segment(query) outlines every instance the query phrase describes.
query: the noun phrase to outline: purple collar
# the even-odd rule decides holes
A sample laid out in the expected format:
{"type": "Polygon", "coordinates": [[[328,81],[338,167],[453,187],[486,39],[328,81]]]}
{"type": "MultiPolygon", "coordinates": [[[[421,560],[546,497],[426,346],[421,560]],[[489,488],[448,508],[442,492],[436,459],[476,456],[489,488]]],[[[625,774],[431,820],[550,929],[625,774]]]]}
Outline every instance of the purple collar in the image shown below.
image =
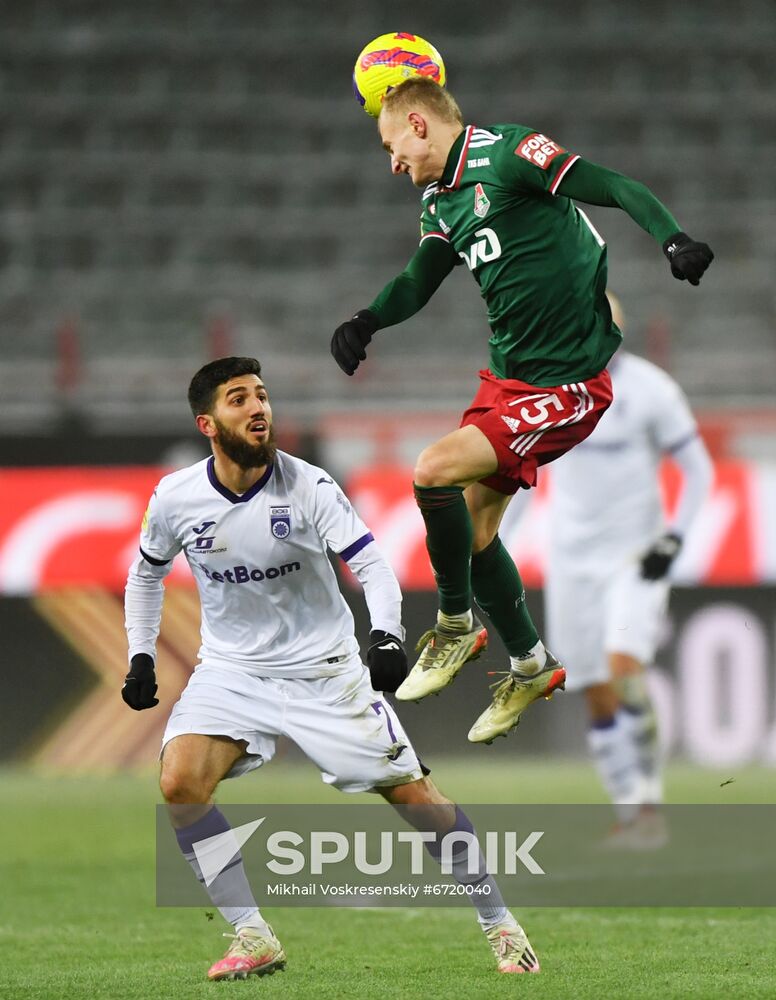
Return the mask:
{"type": "Polygon", "coordinates": [[[258,481],[247,491],[243,494],[239,495],[231,491],[218,480],[215,470],[214,463],[214,456],[211,456],[207,464],[207,474],[210,482],[214,489],[218,492],[226,499],[233,504],[246,502],[250,500],[262,490],[269,480],[273,471],[273,463],[269,463],[264,473],[258,481]]]}

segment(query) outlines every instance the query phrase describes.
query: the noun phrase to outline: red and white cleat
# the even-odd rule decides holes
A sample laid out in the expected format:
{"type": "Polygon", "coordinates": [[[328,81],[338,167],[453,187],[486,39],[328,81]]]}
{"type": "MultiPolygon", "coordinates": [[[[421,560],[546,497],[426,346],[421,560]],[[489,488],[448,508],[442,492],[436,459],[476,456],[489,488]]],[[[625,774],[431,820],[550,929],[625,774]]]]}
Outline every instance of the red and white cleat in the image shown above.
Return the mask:
{"type": "Polygon", "coordinates": [[[223,935],[233,939],[224,957],[211,966],[208,972],[208,979],[212,981],[246,979],[251,975],[273,974],[277,970],[284,970],[286,962],[286,956],[280,943],[269,927],[269,934],[264,934],[251,928],[243,928],[237,935],[227,934],[223,935]]]}

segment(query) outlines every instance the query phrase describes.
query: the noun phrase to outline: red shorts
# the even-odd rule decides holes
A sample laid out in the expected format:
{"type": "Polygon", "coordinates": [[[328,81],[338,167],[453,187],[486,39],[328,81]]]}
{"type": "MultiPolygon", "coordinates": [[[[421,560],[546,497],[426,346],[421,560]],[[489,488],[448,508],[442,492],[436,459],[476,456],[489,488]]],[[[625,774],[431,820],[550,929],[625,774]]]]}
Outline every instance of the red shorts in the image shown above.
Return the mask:
{"type": "Polygon", "coordinates": [[[520,488],[529,488],[536,485],[538,467],[552,461],[568,451],[592,432],[613,399],[609,373],[605,369],[587,381],[550,387],[532,385],[518,380],[497,379],[488,369],[480,371],[481,385],[471,404],[462,417],[460,426],[475,425],[482,431],[495,449],[499,464],[497,473],[480,481],[485,485],[504,494],[513,494],[520,488]]]}

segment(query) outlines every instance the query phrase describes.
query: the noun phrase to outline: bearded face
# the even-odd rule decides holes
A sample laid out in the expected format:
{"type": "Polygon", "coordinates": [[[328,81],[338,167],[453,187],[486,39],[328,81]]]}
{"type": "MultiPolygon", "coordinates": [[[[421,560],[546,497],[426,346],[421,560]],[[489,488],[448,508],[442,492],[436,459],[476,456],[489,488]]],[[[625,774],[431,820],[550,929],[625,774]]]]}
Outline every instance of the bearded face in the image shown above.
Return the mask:
{"type": "Polygon", "coordinates": [[[274,459],[277,450],[274,435],[274,429],[270,423],[264,442],[254,442],[246,435],[251,433],[250,427],[245,434],[231,430],[217,418],[213,417],[217,433],[214,440],[227,457],[243,469],[259,468],[270,464],[274,459]]]}

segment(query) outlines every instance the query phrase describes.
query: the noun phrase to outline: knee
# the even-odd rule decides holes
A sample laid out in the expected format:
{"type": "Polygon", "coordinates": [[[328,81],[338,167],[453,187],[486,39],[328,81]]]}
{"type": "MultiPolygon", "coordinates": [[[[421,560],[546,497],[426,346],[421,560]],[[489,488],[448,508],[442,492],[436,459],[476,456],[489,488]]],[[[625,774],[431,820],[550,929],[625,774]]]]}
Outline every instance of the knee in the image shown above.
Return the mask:
{"type": "Polygon", "coordinates": [[[416,462],[414,473],[414,481],[416,485],[428,488],[452,485],[449,464],[441,450],[432,445],[422,451],[416,462]]]}
{"type": "Polygon", "coordinates": [[[192,773],[181,769],[169,768],[163,769],[160,779],[160,789],[165,801],[170,804],[195,804],[208,802],[212,791],[201,778],[192,773]]]}

